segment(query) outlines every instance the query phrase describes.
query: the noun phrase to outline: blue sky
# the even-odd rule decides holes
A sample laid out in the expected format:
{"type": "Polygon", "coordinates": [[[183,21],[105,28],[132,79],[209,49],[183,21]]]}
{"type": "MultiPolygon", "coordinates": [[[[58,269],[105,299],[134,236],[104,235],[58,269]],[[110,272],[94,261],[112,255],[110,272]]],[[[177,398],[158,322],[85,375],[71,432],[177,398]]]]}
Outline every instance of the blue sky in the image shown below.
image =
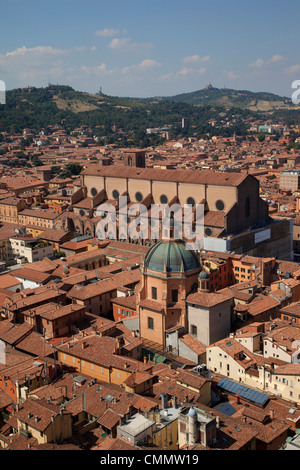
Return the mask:
{"type": "Polygon", "coordinates": [[[150,0],[116,0],[112,1],[92,0],[54,0],[50,1],[40,0],[2,0],[0,22],[1,39],[0,46],[0,79],[5,81],[7,89],[28,86],[46,86],[50,83],[68,84],[77,90],[95,93],[102,87],[102,91],[109,95],[145,97],[170,95],[198,90],[210,82],[213,86],[256,91],[267,91],[290,97],[292,92],[291,85],[294,80],[300,79],[299,24],[300,2],[296,0],[252,0],[248,2],[239,0],[150,0]]]}

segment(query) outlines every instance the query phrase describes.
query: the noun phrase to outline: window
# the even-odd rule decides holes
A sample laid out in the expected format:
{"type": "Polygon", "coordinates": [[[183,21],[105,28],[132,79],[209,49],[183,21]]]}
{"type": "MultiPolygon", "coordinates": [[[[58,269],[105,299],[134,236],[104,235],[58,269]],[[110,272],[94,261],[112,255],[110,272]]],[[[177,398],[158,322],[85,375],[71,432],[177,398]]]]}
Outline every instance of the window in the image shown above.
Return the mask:
{"type": "Polygon", "coordinates": [[[195,205],[195,200],[191,197],[190,196],[187,200],[187,204],[192,206],[193,208],[195,205]]]}
{"type": "Polygon", "coordinates": [[[215,205],[216,205],[217,210],[222,211],[224,210],[225,206],[224,202],[221,200],[217,200],[215,205]]]}
{"type": "Polygon", "coordinates": [[[197,326],[193,325],[191,325],[191,327],[190,331],[192,335],[197,335],[197,326]]]}
{"type": "Polygon", "coordinates": [[[173,289],[172,292],[172,302],[176,302],[174,303],[178,302],[178,291],[177,289],[173,289]]]}
{"type": "Polygon", "coordinates": [[[152,299],[157,300],[157,289],[156,287],[152,287],[152,299]]]}
{"type": "Polygon", "coordinates": [[[154,330],[154,319],[152,317],[148,317],[148,329],[154,330]]]}
{"type": "Polygon", "coordinates": [[[168,199],[166,195],[161,195],[160,200],[161,204],[166,204],[168,203],[168,199]]]}
{"type": "Polygon", "coordinates": [[[137,202],[141,202],[143,198],[143,196],[141,192],[136,192],[135,197],[137,202]]]}

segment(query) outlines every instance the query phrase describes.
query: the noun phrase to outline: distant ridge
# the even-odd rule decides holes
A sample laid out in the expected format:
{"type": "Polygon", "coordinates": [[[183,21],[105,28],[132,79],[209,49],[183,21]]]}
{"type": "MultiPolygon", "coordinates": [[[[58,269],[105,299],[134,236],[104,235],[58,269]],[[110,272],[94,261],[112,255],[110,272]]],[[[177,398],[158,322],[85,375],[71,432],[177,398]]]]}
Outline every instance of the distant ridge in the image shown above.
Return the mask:
{"type": "Polygon", "coordinates": [[[145,133],[148,128],[161,128],[168,125],[174,138],[188,133],[189,129],[201,137],[209,134],[229,136],[234,132],[241,136],[247,134],[247,125],[245,119],[249,118],[249,112],[254,119],[268,119],[272,117],[290,124],[298,123],[300,119],[300,105],[296,106],[292,103],[291,99],[266,92],[252,92],[244,90],[218,89],[210,85],[201,90],[165,97],[140,98],[111,96],[104,93],[89,93],[75,90],[70,86],[49,84],[46,88],[27,87],[8,90],[6,96],[6,105],[0,105],[0,134],[4,132],[19,133],[25,128],[42,129],[48,126],[62,125],[69,131],[82,126],[93,127],[95,135],[105,138],[108,143],[111,135],[116,135],[118,145],[147,146],[154,142],[154,136],[150,137],[145,133]],[[222,112],[225,112],[229,123],[234,117],[234,127],[211,126],[208,121],[221,119],[222,112]],[[182,129],[182,117],[186,118],[186,127],[182,129]]]}
{"type": "Polygon", "coordinates": [[[164,97],[160,99],[175,102],[181,102],[197,106],[203,106],[207,105],[219,107],[232,107],[243,108],[255,111],[270,111],[276,109],[290,109],[295,108],[290,98],[284,97],[268,92],[253,92],[245,90],[239,90],[224,88],[216,88],[208,84],[205,88],[197,91],[164,97]]]}

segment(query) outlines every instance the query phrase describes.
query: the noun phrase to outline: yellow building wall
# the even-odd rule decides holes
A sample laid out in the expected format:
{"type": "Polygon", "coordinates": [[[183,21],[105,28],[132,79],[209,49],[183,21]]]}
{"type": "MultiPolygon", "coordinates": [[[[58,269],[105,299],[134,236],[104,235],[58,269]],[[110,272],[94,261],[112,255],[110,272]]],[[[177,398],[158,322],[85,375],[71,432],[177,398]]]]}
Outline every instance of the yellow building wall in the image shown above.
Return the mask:
{"type": "Polygon", "coordinates": [[[178,185],[178,194],[179,200],[181,205],[187,204],[187,200],[190,196],[194,199],[196,204],[200,204],[200,203],[205,197],[205,185],[196,184],[180,183],[178,185]]]}
{"type": "Polygon", "coordinates": [[[176,419],[169,424],[159,430],[153,434],[153,444],[158,447],[167,450],[176,450],[177,446],[178,438],[178,420],[176,419]]]}
{"type": "Polygon", "coordinates": [[[168,199],[168,202],[172,202],[171,201],[177,194],[177,184],[173,182],[168,182],[168,183],[161,181],[163,182],[157,181],[153,181],[152,186],[152,194],[153,196],[154,204],[161,204],[160,199],[161,195],[166,195],[168,199]]]}
{"type": "Polygon", "coordinates": [[[111,383],[119,385],[122,384],[131,373],[130,371],[126,371],[114,368],[110,369],[107,367],[103,366],[84,360],[75,357],[71,355],[65,354],[58,350],[58,360],[67,365],[75,368],[79,372],[81,373],[108,383],[111,383]]]}
{"type": "Polygon", "coordinates": [[[207,185],[207,199],[208,207],[210,211],[217,211],[216,206],[216,201],[220,199],[224,202],[225,207],[223,212],[227,212],[237,200],[237,196],[236,189],[232,187],[223,186],[207,185]]]}
{"type": "Polygon", "coordinates": [[[151,182],[148,180],[138,180],[130,179],[128,182],[128,193],[130,201],[134,202],[138,202],[136,200],[135,193],[139,192],[143,195],[143,199],[151,193],[151,182]]]}

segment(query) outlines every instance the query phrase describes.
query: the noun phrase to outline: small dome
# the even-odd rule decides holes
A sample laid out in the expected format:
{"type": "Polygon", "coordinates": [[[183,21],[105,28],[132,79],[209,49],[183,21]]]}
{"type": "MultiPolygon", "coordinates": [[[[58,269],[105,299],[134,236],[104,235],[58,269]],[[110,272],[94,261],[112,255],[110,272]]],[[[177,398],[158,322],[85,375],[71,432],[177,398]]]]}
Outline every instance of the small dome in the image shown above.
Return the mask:
{"type": "Polygon", "coordinates": [[[209,274],[203,269],[199,274],[198,278],[201,280],[209,280],[209,274]]]}
{"type": "Polygon", "coordinates": [[[193,250],[187,249],[184,241],[160,241],[150,249],[145,258],[145,267],[150,270],[162,272],[181,272],[183,267],[184,272],[195,270],[200,268],[201,266],[197,256],[193,250]]]}
{"type": "Polygon", "coordinates": [[[64,266],[63,269],[63,273],[65,274],[69,274],[69,270],[67,266],[64,266]]]}
{"type": "Polygon", "coordinates": [[[189,417],[195,418],[197,417],[197,413],[195,409],[194,408],[190,408],[188,414],[189,417]]]}

